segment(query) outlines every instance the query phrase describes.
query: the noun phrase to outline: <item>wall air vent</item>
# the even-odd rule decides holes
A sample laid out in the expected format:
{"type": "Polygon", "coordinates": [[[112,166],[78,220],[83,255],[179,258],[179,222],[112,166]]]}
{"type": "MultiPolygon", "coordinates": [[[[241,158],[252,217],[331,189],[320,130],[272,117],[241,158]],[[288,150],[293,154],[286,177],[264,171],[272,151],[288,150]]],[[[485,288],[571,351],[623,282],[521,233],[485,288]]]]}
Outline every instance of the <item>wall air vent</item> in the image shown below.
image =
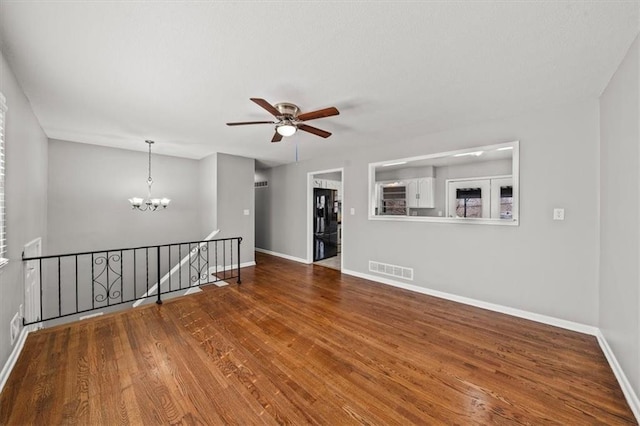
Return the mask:
{"type": "Polygon", "coordinates": [[[254,187],[257,188],[267,187],[268,185],[268,181],[260,181],[258,182],[254,182],[254,187]]]}
{"type": "Polygon", "coordinates": [[[413,280],[413,268],[409,268],[372,261],[369,261],[369,271],[400,278],[407,280],[413,280]]]}

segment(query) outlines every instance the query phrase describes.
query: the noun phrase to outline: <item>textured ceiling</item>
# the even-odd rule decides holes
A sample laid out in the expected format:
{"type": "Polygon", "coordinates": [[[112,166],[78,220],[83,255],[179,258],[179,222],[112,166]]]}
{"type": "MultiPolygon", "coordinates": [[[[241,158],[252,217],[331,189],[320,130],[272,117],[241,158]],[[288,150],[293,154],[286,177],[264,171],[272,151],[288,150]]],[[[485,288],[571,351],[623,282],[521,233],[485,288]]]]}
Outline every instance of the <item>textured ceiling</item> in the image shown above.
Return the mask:
{"type": "Polygon", "coordinates": [[[46,134],[51,138],[145,151],[144,139],[155,139],[154,152],[197,159],[218,151],[255,158],[265,166],[295,161],[296,144],[301,160],[326,155],[343,147],[363,147],[399,140],[550,105],[599,96],[639,30],[639,2],[594,1],[518,2],[180,2],[0,1],[0,46],[26,93],[46,134]],[[274,131],[270,125],[227,127],[225,121],[271,120],[269,114],[248,99],[259,96],[273,103],[286,101],[298,104],[303,112],[335,105],[342,115],[309,123],[335,134],[327,140],[301,132],[276,144],[269,143],[274,131]]]}

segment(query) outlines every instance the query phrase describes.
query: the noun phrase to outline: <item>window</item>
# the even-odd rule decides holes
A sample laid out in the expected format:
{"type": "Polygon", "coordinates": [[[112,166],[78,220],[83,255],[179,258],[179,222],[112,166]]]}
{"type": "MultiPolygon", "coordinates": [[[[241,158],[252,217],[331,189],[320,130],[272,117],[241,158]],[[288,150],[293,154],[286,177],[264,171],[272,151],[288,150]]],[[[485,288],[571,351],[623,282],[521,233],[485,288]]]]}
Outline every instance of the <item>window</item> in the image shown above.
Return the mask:
{"type": "Polygon", "coordinates": [[[513,220],[513,180],[511,176],[493,176],[480,179],[451,179],[446,181],[448,195],[447,208],[447,216],[461,218],[484,218],[508,220],[513,220]]]}
{"type": "Polygon", "coordinates": [[[456,217],[473,218],[482,218],[482,194],[481,188],[456,188],[456,217]]]}
{"type": "Polygon", "coordinates": [[[6,233],[6,222],[5,199],[5,133],[6,113],[7,109],[5,97],[0,92],[0,267],[8,262],[7,256],[6,233]]]}

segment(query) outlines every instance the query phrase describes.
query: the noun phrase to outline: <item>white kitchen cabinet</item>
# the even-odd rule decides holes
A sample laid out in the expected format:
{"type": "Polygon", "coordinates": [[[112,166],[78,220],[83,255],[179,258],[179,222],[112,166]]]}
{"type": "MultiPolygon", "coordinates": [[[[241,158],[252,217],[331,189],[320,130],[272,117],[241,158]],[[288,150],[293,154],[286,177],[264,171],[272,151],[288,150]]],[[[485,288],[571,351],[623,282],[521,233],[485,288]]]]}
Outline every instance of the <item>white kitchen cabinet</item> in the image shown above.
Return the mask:
{"type": "Polygon", "coordinates": [[[407,208],[435,208],[434,191],[434,177],[426,177],[424,178],[412,179],[406,180],[407,194],[407,208]]]}

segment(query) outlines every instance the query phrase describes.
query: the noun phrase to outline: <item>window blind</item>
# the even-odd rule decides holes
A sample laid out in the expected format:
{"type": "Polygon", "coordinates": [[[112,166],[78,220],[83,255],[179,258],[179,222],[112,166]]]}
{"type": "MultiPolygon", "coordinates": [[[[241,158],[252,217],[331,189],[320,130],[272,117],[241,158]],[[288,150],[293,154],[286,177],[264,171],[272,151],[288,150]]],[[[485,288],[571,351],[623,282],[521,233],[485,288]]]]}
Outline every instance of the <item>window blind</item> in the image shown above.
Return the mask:
{"type": "Polygon", "coordinates": [[[6,112],[7,110],[6,99],[0,92],[0,264],[6,263],[7,259],[6,228],[5,191],[5,146],[6,112]]]}

